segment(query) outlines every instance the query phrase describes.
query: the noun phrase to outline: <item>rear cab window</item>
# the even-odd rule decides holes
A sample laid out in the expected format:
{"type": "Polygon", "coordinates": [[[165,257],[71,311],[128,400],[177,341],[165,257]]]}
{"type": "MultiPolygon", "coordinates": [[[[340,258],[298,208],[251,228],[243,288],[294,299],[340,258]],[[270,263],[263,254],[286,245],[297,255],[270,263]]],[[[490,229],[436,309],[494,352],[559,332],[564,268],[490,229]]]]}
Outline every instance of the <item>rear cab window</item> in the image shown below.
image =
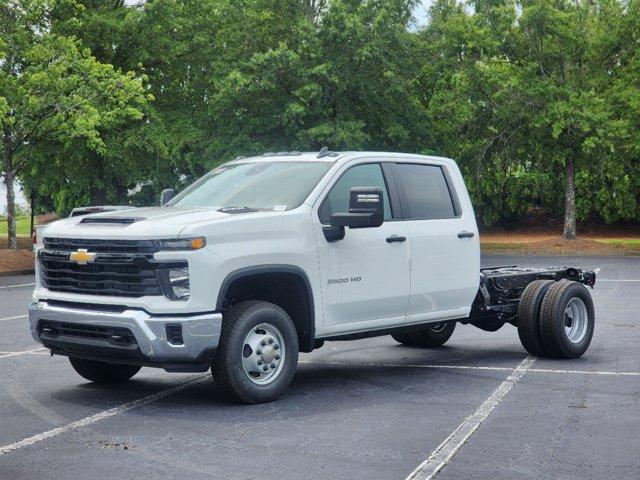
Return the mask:
{"type": "Polygon", "coordinates": [[[403,219],[410,220],[451,219],[460,217],[460,210],[456,195],[444,167],[437,165],[410,163],[395,163],[394,168],[394,176],[398,186],[399,195],[402,205],[403,219]]]}

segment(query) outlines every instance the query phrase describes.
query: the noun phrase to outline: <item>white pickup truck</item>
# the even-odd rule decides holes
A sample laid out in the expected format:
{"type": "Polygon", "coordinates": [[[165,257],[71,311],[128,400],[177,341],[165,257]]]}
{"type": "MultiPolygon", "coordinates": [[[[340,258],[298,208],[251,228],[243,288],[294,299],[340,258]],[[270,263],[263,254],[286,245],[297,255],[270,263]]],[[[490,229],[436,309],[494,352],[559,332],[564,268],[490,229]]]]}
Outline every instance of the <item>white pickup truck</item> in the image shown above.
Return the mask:
{"type": "Polygon", "coordinates": [[[458,167],[451,159],[407,154],[363,152],[336,153],[324,149],[317,153],[282,152],[240,159],[219,166],[174,197],[172,191],[163,191],[164,203],[159,207],[122,210],[74,217],[55,222],[39,232],[36,267],[36,285],[29,311],[32,336],[55,354],[68,356],[73,368],[87,380],[108,383],[128,380],[143,366],[161,367],[168,371],[187,372],[212,370],[215,381],[235,401],[250,403],[273,401],[285,390],[295,373],[299,352],[310,352],[327,341],[389,335],[402,344],[418,347],[435,347],[445,344],[459,321],[493,332],[508,322],[516,326],[524,346],[531,354],[575,359],[588,349],[594,326],[593,302],[585,285],[594,286],[596,273],[570,267],[537,269],[502,267],[481,270],[479,240],[473,208],[458,167]]]}

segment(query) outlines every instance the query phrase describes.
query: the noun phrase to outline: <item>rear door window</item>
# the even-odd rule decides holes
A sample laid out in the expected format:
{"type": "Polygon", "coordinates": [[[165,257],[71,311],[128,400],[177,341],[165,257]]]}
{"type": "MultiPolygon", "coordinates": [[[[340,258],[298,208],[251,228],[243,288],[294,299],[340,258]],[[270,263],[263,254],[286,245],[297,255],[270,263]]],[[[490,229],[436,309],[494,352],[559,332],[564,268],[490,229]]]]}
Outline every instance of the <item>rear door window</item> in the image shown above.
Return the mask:
{"type": "Polygon", "coordinates": [[[397,163],[394,167],[394,174],[398,183],[399,191],[402,204],[402,208],[405,219],[447,219],[457,217],[451,191],[442,167],[435,165],[397,163]]]}

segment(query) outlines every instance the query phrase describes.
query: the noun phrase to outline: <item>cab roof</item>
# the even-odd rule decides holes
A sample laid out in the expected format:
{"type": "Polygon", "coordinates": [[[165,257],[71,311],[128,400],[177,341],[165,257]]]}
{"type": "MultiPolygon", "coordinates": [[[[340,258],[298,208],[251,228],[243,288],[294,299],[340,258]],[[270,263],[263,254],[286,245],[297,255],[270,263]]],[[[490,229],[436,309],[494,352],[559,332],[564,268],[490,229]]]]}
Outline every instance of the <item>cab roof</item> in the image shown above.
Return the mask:
{"type": "Polygon", "coordinates": [[[267,161],[272,162],[297,162],[306,161],[334,163],[344,160],[360,157],[367,157],[391,160],[392,159],[409,159],[429,161],[434,160],[446,163],[454,163],[452,159],[444,157],[392,152],[360,151],[344,151],[336,152],[323,149],[319,152],[270,152],[259,156],[245,157],[238,157],[227,164],[246,163],[258,163],[267,161]]]}

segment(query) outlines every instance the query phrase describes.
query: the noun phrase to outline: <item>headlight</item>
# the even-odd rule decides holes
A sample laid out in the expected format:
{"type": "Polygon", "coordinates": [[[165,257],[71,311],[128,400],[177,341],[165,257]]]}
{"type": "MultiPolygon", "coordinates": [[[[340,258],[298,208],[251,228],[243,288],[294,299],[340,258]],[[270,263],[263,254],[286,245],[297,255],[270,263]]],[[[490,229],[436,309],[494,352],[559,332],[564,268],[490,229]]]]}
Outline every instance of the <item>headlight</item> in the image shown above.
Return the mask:
{"type": "Polygon", "coordinates": [[[188,300],[190,296],[190,288],[188,268],[173,268],[171,269],[163,269],[157,270],[157,273],[163,293],[168,298],[172,300],[188,300]]]}
{"type": "Polygon", "coordinates": [[[197,250],[202,248],[206,245],[206,241],[205,237],[190,237],[188,238],[180,239],[176,239],[158,240],[157,242],[160,250],[197,250]]]}

